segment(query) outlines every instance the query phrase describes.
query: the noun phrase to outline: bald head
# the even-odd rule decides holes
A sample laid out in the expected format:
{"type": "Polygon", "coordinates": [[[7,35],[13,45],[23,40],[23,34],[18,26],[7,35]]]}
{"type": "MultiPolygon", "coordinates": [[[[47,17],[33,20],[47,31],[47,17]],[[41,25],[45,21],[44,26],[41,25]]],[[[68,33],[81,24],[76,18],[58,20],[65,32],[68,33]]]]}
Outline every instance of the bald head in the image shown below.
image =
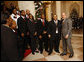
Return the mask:
{"type": "Polygon", "coordinates": [[[62,13],[62,18],[65,19],[66,18],[66,14],[64,13],[62,13]]]}
{"type": "Polygon", "coordinates": [[[30,12],[27,8],[26,13],[26,14],[30,14],[30,12]]]}

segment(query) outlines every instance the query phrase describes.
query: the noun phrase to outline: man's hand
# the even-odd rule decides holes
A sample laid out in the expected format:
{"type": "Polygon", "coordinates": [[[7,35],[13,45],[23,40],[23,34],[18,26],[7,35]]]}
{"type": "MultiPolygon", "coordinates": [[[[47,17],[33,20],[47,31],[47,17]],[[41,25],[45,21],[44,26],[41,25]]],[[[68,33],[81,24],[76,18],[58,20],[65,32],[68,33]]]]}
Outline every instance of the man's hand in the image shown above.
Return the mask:
{"type": "Polygon", "coordinates": [[[39,38],[41,39],[42,37],[40,34],[39,38]]]}
{"type": "Polygon", "coordinates": [[[49,33],[48,37],[50,38],[51,36],[49,33]]]}
{"type": "Polygon", "coordinates": [[[46,34],[47,32],[48,31],[43,31],[43,34],[46,34]]]}
{"type": "Polygon", "coordinates": [[[24,37],[24,33],[21,33],[21,36],[24,37]]]}
{"type": "Polygon", "coordinates": [[[35,37],[37,34],[37,32],[35,32],[34,35],[35,37]]]}
{"type": "Polygon", "coordinates": [[[27,32],[27,35],[29,35],[29,32],[27,32]]]}
{"type": "Polygon", "coordinates": [[[65,39],[67,39],[69,35],[67,34],[65,37],[65,39]]]}

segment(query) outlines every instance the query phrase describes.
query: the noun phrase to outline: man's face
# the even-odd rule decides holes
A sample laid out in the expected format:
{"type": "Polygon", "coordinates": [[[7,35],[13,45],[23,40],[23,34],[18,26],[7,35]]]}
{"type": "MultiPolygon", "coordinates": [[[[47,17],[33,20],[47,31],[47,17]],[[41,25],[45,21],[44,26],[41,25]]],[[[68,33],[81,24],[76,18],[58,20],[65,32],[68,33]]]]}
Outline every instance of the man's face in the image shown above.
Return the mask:
{"type": "Polygon", "coordinates": [[[53,18],[55,20],[57,20],[57,16],[55,14],[53,18]]]}
{"type": "Polygon", "coordinates": [[[19,7],[17,5],[16,9],[19,10],[19,7]]]}
{"type": "Polygon", "coordinates": [[[29,18],[32,19],[33,18],[32,15],[29,15],[29,18]]]}
{"type": "Polygon", "coordinates": [[[46,17],[43,15],[40,17],[43,19],[46,17]]]}
{"type": "Polygon", "coordinates": [[[16,8],[15,10],[14,8],[13,13],[16,14],[17,12],[16,8]]]}
{"type": "Polygon", "coordinates": [[[8,19],[9,21],[8,22],[10,23],[14,20],[10,17],[8,19]]]}
{"type": "Polygon", "coordinates": [[[30,11],[28,10],[26,10],[26,14],[30,14],[30,11]]]}
{"type": "Polygon", "coordinates": [[[66,16],[65,13],[62,13],[62,17],[64,20],[66,16]]]}
{"type": "Polygon", "coordinates": [[[25,16],[25,11],[22,11],[21,15],[24,16],[25,16]]]}

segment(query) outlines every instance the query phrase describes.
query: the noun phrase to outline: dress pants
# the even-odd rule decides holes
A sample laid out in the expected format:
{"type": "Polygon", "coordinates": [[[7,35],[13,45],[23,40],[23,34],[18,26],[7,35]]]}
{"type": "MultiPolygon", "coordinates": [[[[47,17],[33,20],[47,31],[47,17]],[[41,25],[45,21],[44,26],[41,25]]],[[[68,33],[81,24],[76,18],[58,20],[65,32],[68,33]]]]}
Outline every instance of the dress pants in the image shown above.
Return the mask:
{"type": "Polygon", "coordinates": [[[75,53],[73,51],[73,49],[71,43],[71,38],[65,39],[63,36],[62,34],[62,36],[63,48],[63,53],[65,53],[66,55],[67,51],[67,46],[71,54],[75,53]]]}
{"type": "Polygon", "coordinates": [[[21,61],[24,57],[25,47],[25,41],[24,43],[25,39],[21,37],[19,37],[18,40],[18,50],[20,59],[21,61]]]}
{"type": "Polygon", "coordinates": [[[60,41],[59,34],[56,34],[50,38],[49,41],[49,52],[52,52],[53,51],[53,47],[55,51],[59,51],[59,47],[60,41]]]}
{"type": "Polygon", "coordinates": [[[42,37],[42,39],[39,39],[39,49],[42,53],[43,51],[43,46],[47,52],[48,48],[48,35],[47,34],[43,34],[42,37]]]}
{"type": "Polygon", "coordinates": [[[36,49],[36,40],[34,36],[32,35],[30,35],[31,39],[31,47],[30,45],[32,52],[33,53],[34,53],[36,49]]]}

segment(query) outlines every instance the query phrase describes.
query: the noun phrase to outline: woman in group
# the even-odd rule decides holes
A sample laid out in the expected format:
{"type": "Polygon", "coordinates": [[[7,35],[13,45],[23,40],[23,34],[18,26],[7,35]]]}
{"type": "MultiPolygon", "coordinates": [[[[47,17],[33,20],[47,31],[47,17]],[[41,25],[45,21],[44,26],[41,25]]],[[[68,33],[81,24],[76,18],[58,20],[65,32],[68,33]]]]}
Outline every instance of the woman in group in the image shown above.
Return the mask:
{"type": "Polygon", "coordinates": [[[27,28],[28,28],[31,40],[31,47],[30,45],[32,52],[32,54],[35,54],[36,46],[36,38],[35,37],[37,34],[35,27],[35,24],[33,15],[30,14],[29,17],[29,19],[27,19],[27,28]]]}

